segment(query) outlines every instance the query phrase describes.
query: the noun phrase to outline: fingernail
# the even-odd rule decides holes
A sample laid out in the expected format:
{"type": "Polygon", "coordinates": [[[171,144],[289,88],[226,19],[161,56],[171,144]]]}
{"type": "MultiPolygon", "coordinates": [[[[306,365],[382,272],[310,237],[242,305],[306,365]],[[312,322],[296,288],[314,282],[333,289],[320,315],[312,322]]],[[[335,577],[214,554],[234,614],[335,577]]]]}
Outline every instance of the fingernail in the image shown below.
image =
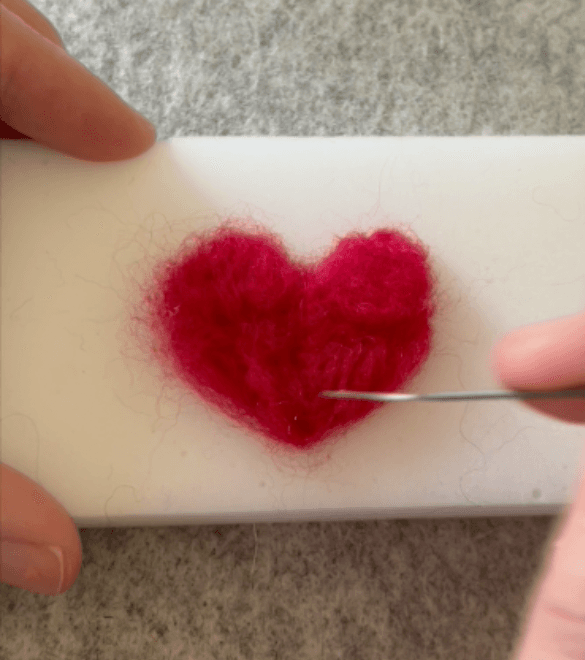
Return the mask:
{"type": "Polygon", "coordinates": [[[64,573],[64,563],[62,550],[56,546],[45,546],[11,540],[2,540],[1,545],[0,566],[2,582],[36,593],[47,595],[54,595],[60,592],[64,573]]]}

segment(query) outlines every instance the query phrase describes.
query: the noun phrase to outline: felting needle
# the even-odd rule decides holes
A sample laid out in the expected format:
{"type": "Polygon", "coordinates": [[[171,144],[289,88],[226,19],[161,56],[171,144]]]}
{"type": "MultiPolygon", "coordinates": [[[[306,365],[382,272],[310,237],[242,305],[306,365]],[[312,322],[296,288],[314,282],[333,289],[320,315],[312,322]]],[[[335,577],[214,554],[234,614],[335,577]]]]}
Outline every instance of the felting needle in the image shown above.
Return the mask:
{"type": "Polygon", "coordinates": [[[567,389],[567,390],[521,391],[484,391],[448,392],[428,394],[366,392],[342,390],[329,390],[320,392],[319,396],[326,398],[365,400],[384,402],[444,401],[461,401],[507,399],[552,399],[585,398],[585,389],[567,389]]]}

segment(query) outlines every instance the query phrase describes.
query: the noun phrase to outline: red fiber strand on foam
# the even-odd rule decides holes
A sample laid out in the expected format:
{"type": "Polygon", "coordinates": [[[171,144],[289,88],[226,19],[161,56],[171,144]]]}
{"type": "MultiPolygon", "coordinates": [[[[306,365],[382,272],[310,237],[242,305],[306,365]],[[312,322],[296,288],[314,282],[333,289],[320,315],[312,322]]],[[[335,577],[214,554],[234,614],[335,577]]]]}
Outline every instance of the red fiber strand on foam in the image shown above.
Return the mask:
{"type": "Polygon", "coordinates": [[[356,233],[343,237],[329,255],[315,264],[291,259],[278,237],[261,230],[251,232],[223,225],[210,234],[191,238],[180,256],[165,263],[159,274],[156,291],[149,297],[158,347],[157,356],[169,363],[176,376],[196,394],[239,423],[274,440],[300,448],[308,448],[361,419],[382,404],[345,400],[324,399],[317,396],[321,390],[346,389],[376,391],[398,391],[428,357],[431,341],[431,321],[434,309],[432,275],[424,246],[395,230],[379,230],[369,236],[356,233]]]}

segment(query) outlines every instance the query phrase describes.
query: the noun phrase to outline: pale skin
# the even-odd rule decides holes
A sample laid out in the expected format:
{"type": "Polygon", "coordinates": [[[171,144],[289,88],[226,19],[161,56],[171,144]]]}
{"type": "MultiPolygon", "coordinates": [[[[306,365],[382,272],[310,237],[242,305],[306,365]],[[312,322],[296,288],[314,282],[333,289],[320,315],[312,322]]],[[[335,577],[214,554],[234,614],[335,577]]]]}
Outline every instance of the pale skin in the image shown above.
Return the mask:
{"type": "MultiPolygon", "coordinates": [[[[29,138],[52,149],[83,160],[114,161],[132,158],[148,150],[156,140],[155,129],[90,72],[67,54],[57,33],[46,19],[23,0],[2,0],[0,6],[0,62],[0,138],[29,138]]],[[[524,624],[513,655],[514,660],[564,660],[585,656],[585,483],[583,479],[575,500],[560,517],[542,573],[537,579],[527,608],[524,624]]],[[[30,556],[39,558],[43,573],[36,573],[24,563],[18,570],[9,569],[0,555],[0,578],[2,582],[38,593],[53,594],[65,592],[74,584],[81,567],[82,550],[77,527],[65,509],[44,489],[8,466],[0,465],[0,536],[6,553],[13,551],[12,542],[22,538],[30,543],[30,556]],[[41,553],[44,546],[60,547],[61,551],[48,556],[41,553]],[[60,566],[63,570],[63,577],[56,574],[60,566]]],[[[520,329],[503,338],[493,350],[493,370],[503,386],[512,389],[568,388],[585,386],[585,317],[584,313],[520,329]]],[[[540,412],[569,422],[585,424],[585,400],[550,400],[525,403],[540,412]]]]}

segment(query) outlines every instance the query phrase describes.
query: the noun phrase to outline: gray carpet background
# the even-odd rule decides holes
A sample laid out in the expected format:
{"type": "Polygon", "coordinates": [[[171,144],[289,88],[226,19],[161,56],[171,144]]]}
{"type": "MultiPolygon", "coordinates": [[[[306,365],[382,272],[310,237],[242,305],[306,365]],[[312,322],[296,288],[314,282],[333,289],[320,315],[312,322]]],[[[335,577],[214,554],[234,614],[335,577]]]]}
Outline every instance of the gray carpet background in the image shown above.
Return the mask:
{"type": "MultiPolygon", "coordinates": [[[[80,577],[69,592],[53,599],[0,585],[0,660],[215,660],[498,660],[508,658],[519,629],[524,606],[539,571],[555,519],[545,517],[421,520],[81,530],[84,558],[80,577]]],[[[191,135],[517,135],[585,134],[585,9],[581,0],[319,0],[36,0],[32,3],[55,25],[71,54],[156,125],[159,139],[191,135]]]]}

